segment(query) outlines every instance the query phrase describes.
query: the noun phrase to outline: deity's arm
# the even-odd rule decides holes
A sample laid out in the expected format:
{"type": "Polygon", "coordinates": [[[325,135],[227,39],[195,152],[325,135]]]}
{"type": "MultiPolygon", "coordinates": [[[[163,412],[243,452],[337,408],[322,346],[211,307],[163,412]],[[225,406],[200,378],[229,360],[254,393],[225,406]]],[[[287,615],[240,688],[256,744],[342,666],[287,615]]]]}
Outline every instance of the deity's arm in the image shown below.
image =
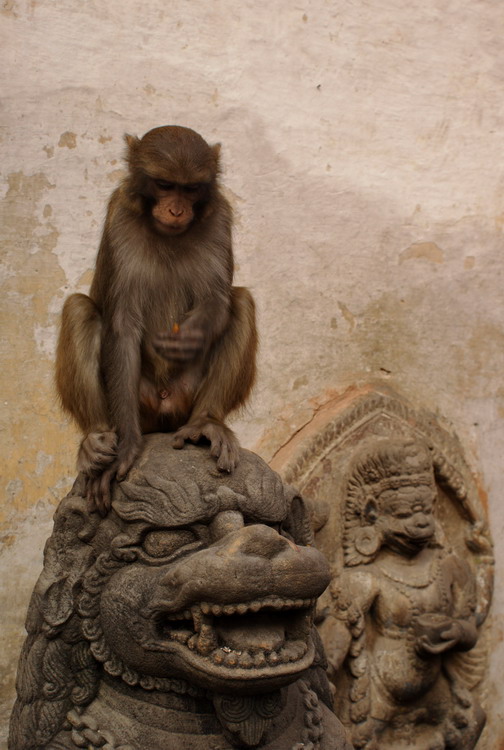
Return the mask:
{"type": "Polygon", "coordinates": [[[452,638],[456,640],[456,648],[460,650],[469,650],[475,645],[478,636],[476,625],[476,580],[472,570],[467,561],[455,554],[451,554],[445,561],[446,571],[451,579],[452,614],[453,620],[452,626],[441,635],[448,640],[452,638]]]}
{"type": "Polygon", "coordinates": [[[476,607],[475,579],[471,569],[467,562],[455,554],[448,554],[442,561],[443,580],[448,588],[449,610],[444,614],[439,614],[433,619],[432,613],[418,618],[416,624],[418,638],[416,648],[420,654],[440,655],[453,650],[458,651],[466,651],[472,648],[476,643],[478,636],[475,611],[476,607]]]}

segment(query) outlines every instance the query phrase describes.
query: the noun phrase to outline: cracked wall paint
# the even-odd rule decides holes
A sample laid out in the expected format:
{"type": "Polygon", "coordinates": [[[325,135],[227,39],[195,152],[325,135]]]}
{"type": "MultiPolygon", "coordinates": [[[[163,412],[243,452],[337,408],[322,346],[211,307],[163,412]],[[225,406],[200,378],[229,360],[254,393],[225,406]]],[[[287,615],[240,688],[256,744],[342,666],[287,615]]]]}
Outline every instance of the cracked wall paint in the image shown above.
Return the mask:
{"type": "MultiPolygon", "coordinates": [[[[251,404],[234,425],[243,443],[270,459],[295,431],[314,419],[320,406],[354,388],[385,381],[414,402],[441,415],[459,435],[476,472],[480,472],[497,549],[496,622],[504,617],[504,546],[504,510],[500,501],[504,434],[502,254],[504,178],[499,159],[504,147],[504,115],[494,96],[504,83],[504,6],[489,0],[400,4],[393,0],[336,4],[320,0],[262,8],[250,0],[199,5],[183,0],[169,9],[159,0],[144,5],[127,0],[96,4],[9,0],[0,11],[6,30],[2,52],[8,72],[3,89],[1,207],[1,424],[4,502],[0,512],[3,576],[0,597],[2,644],[0,660],[2,717],[6,717],[12,701],[15,669],[28,597],[38,572],[52,512],[73,480],[77,434],[60,413],[53,387],[53,362],[59,311],[68,293],[88,290],[108,196],[123,174],[123,133],[140,134],[165,122],[190,125],[212,142],[221,141],[226,192],[235,210],[236,283],[249,285],[256,298],[261,338],[258,382],[251,404]]],[[[491,722],[480,748],[492,750],[504,743],[503,633],[496,625],[492,663],[491,722]]]]}

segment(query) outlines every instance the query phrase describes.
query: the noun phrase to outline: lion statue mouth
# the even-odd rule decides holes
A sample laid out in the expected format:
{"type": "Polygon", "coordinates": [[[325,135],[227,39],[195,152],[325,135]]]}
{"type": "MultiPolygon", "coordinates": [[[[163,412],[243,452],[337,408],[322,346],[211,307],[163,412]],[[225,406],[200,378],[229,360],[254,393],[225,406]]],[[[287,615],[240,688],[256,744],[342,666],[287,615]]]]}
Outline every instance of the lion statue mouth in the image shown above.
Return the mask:
{"type": "Polygon", "coordinates": [[[306,668],[313,660],[313,650],[310,633],[316,599],[285,599],[267,596],[261,599],[233,604],[221,604],[209,602],[201,602],[181,611],[171,613],[168,607],[161,604],[153,605],[147,614],[151,622],[151,638],[146,638],[142,644],[144,650],[173,652],[176,648],[184,652],[184,658],[206,671],[240,670],[255,678],[274,672],[292,673],[306,668]]]}

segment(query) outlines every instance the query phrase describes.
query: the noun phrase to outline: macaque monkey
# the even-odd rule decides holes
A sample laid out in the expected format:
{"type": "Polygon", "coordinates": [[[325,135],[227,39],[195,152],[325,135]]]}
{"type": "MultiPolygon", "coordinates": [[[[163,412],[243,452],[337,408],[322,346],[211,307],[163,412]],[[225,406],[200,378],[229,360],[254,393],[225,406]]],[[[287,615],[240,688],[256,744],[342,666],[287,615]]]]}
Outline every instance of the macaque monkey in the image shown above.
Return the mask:
{"type": "Polygon", "coordinates": [[[233,287],[232,210],[218,185],[220,144],[209,146],[198,133],[178,125],[154,128],[140,139],[126,134],[128,175],[111,196],[89,296],[74,293],[65,302],[57,351],[56,383],[63,408],[75,419],[84,436],[79,448],[77,467],[87,475],[87,495],[102,514],[110,507],[112,480],[123,480],[141,449],[142,433],[174,431],[173,448],[182,448],[185,442],[206,439],[221,471],[232,472],[240,456],[238,440],[224,421],[229,412],[243,405],[254,383],[257,340],[254,300],[246,288],[233,287]]]}

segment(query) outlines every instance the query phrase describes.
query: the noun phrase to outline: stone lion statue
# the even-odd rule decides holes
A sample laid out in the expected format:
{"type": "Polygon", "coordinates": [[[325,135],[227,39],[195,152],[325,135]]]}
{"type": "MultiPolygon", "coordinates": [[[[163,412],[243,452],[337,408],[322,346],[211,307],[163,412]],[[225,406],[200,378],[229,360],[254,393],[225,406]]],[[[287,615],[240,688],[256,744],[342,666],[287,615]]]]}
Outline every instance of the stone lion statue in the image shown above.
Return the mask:
{"type": "Polygon", "coordinates": [[[19,664],[16,701],[10,727],[9,750],[190,750],[224,750],[237,747],[270,750],[351,750],[332,711],[322,649],[313,628],[314,603],[330,581],[327,561],[312,545],[312,534],[302,500],[258,456],[243,450],[237,470],[231,476],[218,473],[207,449],[189,445],[182,451],[171,451],[169,435],[146,436],[143,454],[125,480],[115,486],[111,512],[104,518],[86,508],[81,477],[56,511],[53,533],[46,545],[43,570],[32,596],[26,624],[28,633],[19,664]]]}

